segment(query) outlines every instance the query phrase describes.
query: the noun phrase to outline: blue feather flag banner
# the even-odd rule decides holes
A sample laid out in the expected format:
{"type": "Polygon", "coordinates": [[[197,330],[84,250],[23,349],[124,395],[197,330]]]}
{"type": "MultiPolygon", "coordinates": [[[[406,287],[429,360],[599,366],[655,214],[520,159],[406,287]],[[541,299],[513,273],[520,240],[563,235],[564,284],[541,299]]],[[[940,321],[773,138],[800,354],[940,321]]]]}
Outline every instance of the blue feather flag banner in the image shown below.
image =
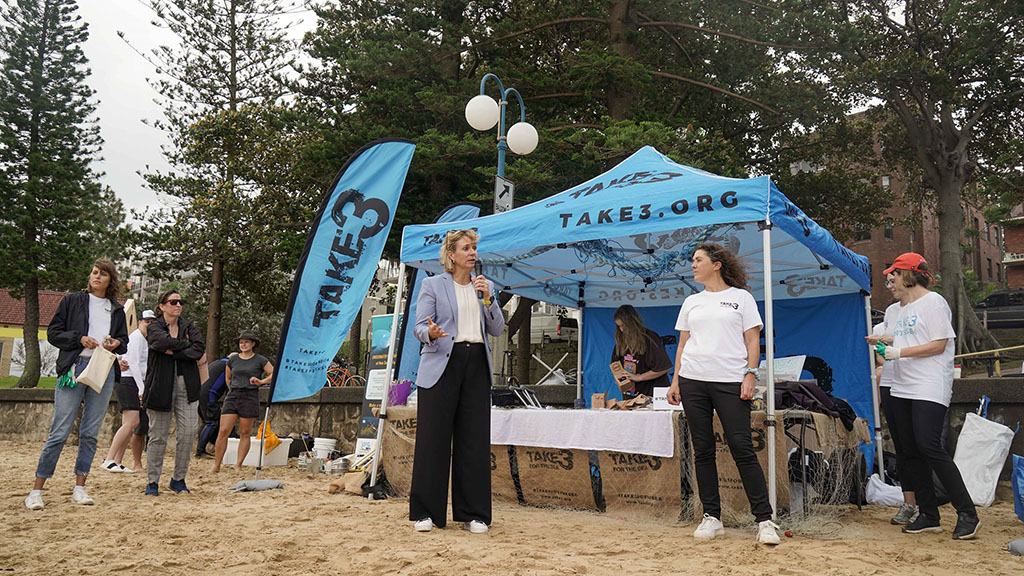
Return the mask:
{"type": "Polygon", "coordinates": [[[366,296],[385,245],[414,151],[415,145],[407,140],[389,139],[372,142],[353,155],[342,169],[321,206],[300,258],[285,317],[269,401],[282,401],[310,397],[324,387],[328,367],[343,342],[366,296]]]}

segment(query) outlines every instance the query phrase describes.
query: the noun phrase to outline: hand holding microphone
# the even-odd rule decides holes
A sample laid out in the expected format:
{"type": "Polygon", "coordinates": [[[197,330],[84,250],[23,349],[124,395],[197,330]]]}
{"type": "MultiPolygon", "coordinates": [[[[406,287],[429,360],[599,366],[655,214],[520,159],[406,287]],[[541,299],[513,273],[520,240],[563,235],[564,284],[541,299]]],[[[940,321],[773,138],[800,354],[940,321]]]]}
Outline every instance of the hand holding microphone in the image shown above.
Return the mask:
{"type": "Polygon", "coordinates": [[[485,306],[489,306],[491,298],[490,290],[486,278],[483,277],[482,272],[482,264],[478,259],[474,265],[474,277],[473,282],[476,288],[476,292],[478,299],[482,300],[485,306]]]}

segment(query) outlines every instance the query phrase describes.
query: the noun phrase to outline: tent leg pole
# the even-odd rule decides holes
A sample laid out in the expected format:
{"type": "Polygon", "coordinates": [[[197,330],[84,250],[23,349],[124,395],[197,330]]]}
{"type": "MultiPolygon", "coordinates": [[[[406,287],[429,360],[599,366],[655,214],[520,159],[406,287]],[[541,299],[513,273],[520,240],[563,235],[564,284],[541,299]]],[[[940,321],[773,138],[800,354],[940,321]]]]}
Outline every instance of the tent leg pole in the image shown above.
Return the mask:
{"type": "Polygon", "coordinates": [[[576,374],[577,400],[583,399],[583,363],[582,359],[583,355],[583,308],[580,308],[580,312],[577,327],[577,365],[576,374]]]}
{"type": "Polygon", "coordinates": [[[774,386],[774,343],[773,292],[771,246],[771,222],[766,218],[762,232],[763,246],[765,329],[765,350],[767,371],[767,390],[766,397],[768,445],[768,492],[773,520],[777,520],[776,432],[774,386]]]}
{"type": "Polygon", "coordinates": [[[263,455],[265,454],[267,438],[267,431],[269,427],[269,419],[270,405],[269,400],[265,412],[265,417],[263,423],[262,433],[259,435],[260,443],[260,452],[258,458],[258,462],[255,473],[254,479],[259,480],[259,474],[262,468],[263,455]]]}
{"type": "MultiPolygon", "coordinates": [[[[406,276],[406,264],[400,263],[399,278],[389,339],[385,381],[381,403],[373,455],[370,482],[370,488],[376,486],[381,450],[382,435],[387,413],[390,390],[393,378],[392,370],[394,365],[396,338],[398,331],[400,314],[402,307],[406,276]]],[[[373,498],[372,490],[367,497],[373,498]]]]}
{"type": "MultiPolygon", "coordinates": [[[[875,379],[875,353],[869,345],[868,351],[870,382],[872,393],[873,416],[874,418],[875,454],[878,466],[877,471],[881,480],[885,481],[884,462],[884,456],[882,446],[882,437],[880,421],[880,401],[878,384],[875,379]]],[[[865,301],[865,313],[867,334],[872,334],[870,295],[867,293],[864,297],[865,301]]]]}

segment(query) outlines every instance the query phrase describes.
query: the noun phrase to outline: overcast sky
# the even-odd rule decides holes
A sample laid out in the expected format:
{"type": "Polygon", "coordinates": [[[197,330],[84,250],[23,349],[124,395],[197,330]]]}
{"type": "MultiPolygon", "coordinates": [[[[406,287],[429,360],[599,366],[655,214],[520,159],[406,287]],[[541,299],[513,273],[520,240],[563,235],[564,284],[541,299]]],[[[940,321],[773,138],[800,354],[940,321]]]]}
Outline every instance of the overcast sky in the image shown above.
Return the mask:
{"type": "MultiPolygon", "coordinates": [[[[96,164],[97,170],[103,172],[102,182],[112,188],[128,210],[160,206],[158,196],[147,187],[138,172],[165,171],[168,167],[160,148],[168,140],[162,132],[143,123],[162,117],[161,107],[154,101],[159,96],[146,80],[155,76],[155,70],[133,47],[147,54],[156,46],[176,44],[174,35],[151,24],[154,16],[146,0],[78,0],[79,13],[89,27],[89,38],[83,48],[92,72],[87,82],[96,92],[94,99],[98,101],[96,113],[104,143],[101,154],[103,161],[96,164]],[[119,31],[124,33],[131,46],[118,36],[119,31]]],[[[293,15],[292,19],[307,18],[310,22],[293,30],[296,36],[301,36],[302,28],[312,28],[315,19],[311,11],[293,15]]]]}

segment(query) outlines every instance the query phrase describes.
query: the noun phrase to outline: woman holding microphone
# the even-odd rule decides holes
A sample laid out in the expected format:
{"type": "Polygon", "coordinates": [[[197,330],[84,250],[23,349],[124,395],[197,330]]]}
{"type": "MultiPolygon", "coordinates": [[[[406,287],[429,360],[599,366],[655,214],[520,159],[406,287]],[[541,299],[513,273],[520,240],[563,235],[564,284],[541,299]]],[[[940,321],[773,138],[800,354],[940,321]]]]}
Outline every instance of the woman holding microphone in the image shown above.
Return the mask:
{"type": "Polygon", "coordinates": [[[695,282],[703,284],[705,289],[686,298],[679,313],[676,326],[680,333],[675,362],[676,369],[666,399],[675,406],[682,402],[693,444],[695,473],[704,516],[694,533],[695,538],[710,539],[723,534],[713,422],[713,414],[717,412],[731,453],[741,477],[745,492],[758,525],[758,542],[776,546],[780,540],[773,522],[765,478],[753,447],[750,424],[750,413],[760,355],[760,332],[762,324],[754,298],[746,289],[746,275],[738,259],[723,247],[713,244],[701,244],[694,250],[692,267],[695,282]]]}
{"type": "Polygon", "coordinates": [[[418,379],[418,424],[410,499],[410,520],[415,522],[415,530],[422,532],[446,525],[449,469],[451,473],[452,517],[474,534],[486,533],[491,520],[490,459],[490,404],[491,372],[488,336],[500,336],[506,324],[491,284],[481,275],[473,273],[477,260],[477,233],[471,229],[447,232],[440,250],[440,261],[446,272],[423,281],[418,301],[414,333],[422,345],[418,379]]]}

